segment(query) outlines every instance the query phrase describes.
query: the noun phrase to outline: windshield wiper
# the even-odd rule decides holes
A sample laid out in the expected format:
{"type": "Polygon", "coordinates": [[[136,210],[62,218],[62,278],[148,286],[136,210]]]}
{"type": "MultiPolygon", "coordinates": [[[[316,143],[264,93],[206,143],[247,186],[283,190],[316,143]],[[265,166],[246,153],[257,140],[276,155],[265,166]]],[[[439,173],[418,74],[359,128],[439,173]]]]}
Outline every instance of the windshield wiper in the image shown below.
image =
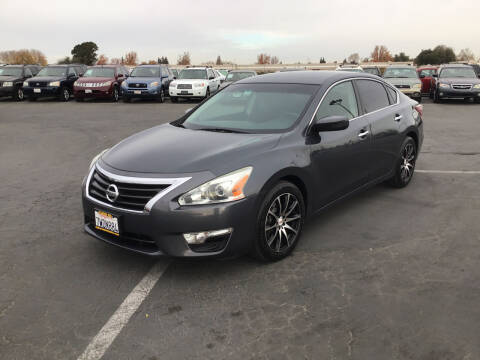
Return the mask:
{"type": "Polygon", "coordinates": [[[194,130],[209,131],[215,132],[232,133],[247,133],[247,132],[239,130],[230,129],[222,128],[215,128],[211,127],[213,128],[202,128],[196,129],[194,130]]]}

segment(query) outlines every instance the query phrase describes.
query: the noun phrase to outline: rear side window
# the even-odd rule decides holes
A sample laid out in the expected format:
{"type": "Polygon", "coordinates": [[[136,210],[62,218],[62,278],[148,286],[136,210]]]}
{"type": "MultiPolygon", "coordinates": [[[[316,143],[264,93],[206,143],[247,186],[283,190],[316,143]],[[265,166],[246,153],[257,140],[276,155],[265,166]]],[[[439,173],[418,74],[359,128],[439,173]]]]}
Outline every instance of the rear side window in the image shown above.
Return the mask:
{"type": "Polygon", "coordinates": [[[386,91],[384,87],[380,82],[369,80],[356,80],[357,86],[364,107],[364,111],[367,113],[375,111],[389,106],[390,104],[389,98],[386,91]]]}
{"type": "Polygon", "coordinates": [[[346,116],[349,120],[358,116],[358,107],[355,92],[351,81],[347,81],[334,86],[327,94],[323,100],[316,114],[316,118],[321,119],[330,116],[346,116]]]}
{"type": "Polygon", "coordinates": [[[398,95],[396,91],[388,86],[385,86],[390,103],[391,104],[395,104],[397,103],[398,95]]]}
{"type": "Polygon", "coordinates": [[[24,72],[25,74],[25,76],[30,77],[34,76],[33,75],[29,68],[25,68],[24,72]]]}
{"type": "Polygon", "coordinates": [[[71,67],[71,68],[68,69],[68,75],[71,75],[72,74],[76,76],[77,75],[75,69],[71,67]]]}

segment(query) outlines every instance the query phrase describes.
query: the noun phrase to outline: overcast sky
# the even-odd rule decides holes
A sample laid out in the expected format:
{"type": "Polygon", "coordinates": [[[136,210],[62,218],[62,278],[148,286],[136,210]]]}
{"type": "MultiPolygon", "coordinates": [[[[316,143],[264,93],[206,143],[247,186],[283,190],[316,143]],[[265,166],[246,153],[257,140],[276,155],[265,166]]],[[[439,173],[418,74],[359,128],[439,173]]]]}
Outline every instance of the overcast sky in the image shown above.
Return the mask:
{"type": "Polygon", "coordinates": [[[92,0],[76,1],[0,0],[0,51],[27,48],[33,48],[43,51],[50,63],[68,55],[75,44],[93,40],[99,47],[99,53],[111,58],[119,57],[131,50],[136,51],[141,61],[167,56],[172,64],[182,51],[189,51],[194,64],[216,59],[219,54],[223,59],[242,64],[255,63],[257,53],[264,52],[278,56],[283,63],[304,62],[318,62],[320,57],[325,57],[327,61],[340,60],[357,51],[362,58],[368,57],[376,44],[385,44],[393,54],[403,51],[414,58],[421,50],[441,44],[452,46],[456,52],[463,48],[469,48],[480,58],[480,0],[367,0],[363,1],[281,0],[214,0],[206,1],[190,0],[158,1],[148,0],[92,0]]]}

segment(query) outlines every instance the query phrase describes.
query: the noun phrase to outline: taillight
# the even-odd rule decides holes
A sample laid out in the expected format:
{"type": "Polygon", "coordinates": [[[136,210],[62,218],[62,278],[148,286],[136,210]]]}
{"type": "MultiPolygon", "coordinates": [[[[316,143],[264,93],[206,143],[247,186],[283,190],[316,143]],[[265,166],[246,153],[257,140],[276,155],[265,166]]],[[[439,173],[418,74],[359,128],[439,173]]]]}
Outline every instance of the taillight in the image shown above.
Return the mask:
{"type": "Polygon", "coordinates": [[[419,104],[418,103],[415,107],[414,105],[414,109],[418,112],[421,117],[423,116],[423,105],[419,104]]]}

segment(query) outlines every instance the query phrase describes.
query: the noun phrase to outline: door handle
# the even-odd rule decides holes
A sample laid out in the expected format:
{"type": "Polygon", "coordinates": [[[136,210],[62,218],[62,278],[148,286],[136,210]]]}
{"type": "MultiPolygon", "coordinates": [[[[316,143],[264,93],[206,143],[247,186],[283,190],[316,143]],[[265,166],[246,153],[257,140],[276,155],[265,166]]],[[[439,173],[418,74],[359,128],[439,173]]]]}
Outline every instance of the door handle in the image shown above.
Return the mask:
{"type": "Polygon", "coordinates": [[[364,139],[368,136],[369,132],[370,131],[362,129],[360,133],[359,132],[358,136],[360,139],[364,139]]]}
{"type": "Polygon", "coordinates": [[[394,120],[398,122],[399,121],[403,118],[403,116],[399,114],[396,114],[394,120]]]}

